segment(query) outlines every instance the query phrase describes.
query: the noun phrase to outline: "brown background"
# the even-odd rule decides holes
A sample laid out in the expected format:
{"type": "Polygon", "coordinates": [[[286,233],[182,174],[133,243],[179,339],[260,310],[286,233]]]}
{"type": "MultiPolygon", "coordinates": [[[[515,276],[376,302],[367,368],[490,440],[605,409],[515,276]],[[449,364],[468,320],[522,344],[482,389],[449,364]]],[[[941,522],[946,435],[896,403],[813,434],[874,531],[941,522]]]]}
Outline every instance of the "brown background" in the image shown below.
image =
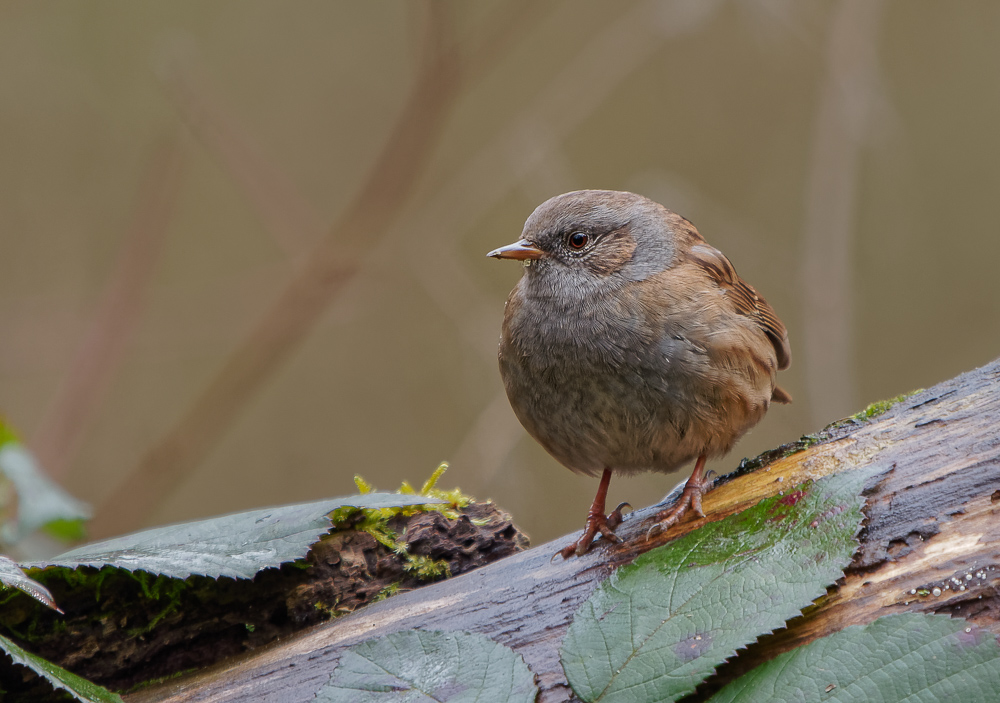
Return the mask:
{"type": "MultiPolygon", "coordinates": [[[[442,459],[453,464],[443,484],[498,501],[538,543],[579,527],[596,485],[559,467],[519,428],[504,399],[494,357],[504,298],[520,274],[518,266],[485,259],[487,250],[514,240],[531,209],[551,195],[581,187],[636,190],[686,215],[770,301],[789,326],[794,362],[782,380],[797,402],[775,409],[716,470],[852,412],[872,401],[934,383],[995,358],[1000,347],[997,214],[1000,173],[1000,9],[996,2],[757,1],[448,3],[438,9],[405,2],[4,2],[0,11],[0,409],[72,492],[96,505],[111,530],[139,526],[114,520],[116,490],[183,417],[358,195],[411,92],[432,22],[456,46],[461,83],[404,208],[377,242],[344,252],[359,268],[313,328],[210,442],[207,458],[142,510],[145,525],[352,492],[355,472],[383,488],[422,481],[442,459]]],[[[611,498],[649,505],[682,478],[650,475],[614,481],[611,498]]]]}

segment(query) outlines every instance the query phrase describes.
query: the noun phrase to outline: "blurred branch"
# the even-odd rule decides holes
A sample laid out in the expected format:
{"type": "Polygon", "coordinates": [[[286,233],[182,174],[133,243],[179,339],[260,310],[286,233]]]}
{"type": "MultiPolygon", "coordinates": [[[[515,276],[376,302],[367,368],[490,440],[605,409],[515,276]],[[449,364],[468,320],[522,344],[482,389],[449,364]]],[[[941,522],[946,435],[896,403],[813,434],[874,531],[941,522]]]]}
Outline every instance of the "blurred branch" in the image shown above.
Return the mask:
{"type": "Polygon", "coordinates": [[[522,37],[540,13],[551,11],[551,6],[547,3],[541,3],[534,0],[508,0],[498,5],[498,9],[483,23],[482,36],[474,36],[466,42],[474,48],[469,53],[462,56],[463,73],[468,84],[475,84],[482,75],[495,66],[499,59],[511,49],[513,41],[522,37]]]}
{"type": "Polygon", "coordinates": [[[138,203],[131,226],[125,237],[118,260],[86,336],[79,348],[53,404],[32,436],[30,444],[41,466],[57,480],[65,477],[74,460],[89,419],[93,416],[122,357],[142,310],[143,293],[160,257],[181,182],[183,155],[179,137],[174,136],[158,147],[149,164],[145,180],[138,194],[138,203]]]}
{"type": "Polygon", "coordinates": [[[211,451],[258,388],[299,344],[344,284],[356,273],[359,254],[372,248],[400,212],[428,160],[459,93],[460,83],[450,24],[442,3],[433,1],[427,39],[410,96],[359,195],[309,257],[305,264],[194,404],[169,433],[151,449],[103,505],[90,528],[95,536],[104,536],[137,527],[161,498],[185,478],[211,451]]]}
{"type": "Polygon", "coordinates": [[[194,52],[186,52],[183,56],[175,55],[169,58],[160,72],[163,87],[185,122],[210,154],[217,158],[225,171],[242,190],[249,204],[286,254],[294,259],[302,258],[322,237],[325,229],[314,210],[298,191],[288,176],[262,156],[236,119],[225,109],[208,83],[205,73],[197,64],[194,52]]]}
{"type": "MultiPolygon", "coordinates": [[[[234,115],[225,108],[208,82],[206,71],[197,63],[197,54],[189,50],[176,50],[169,55],[159,73],[166,92],[193,133],[239,187],[270,233],[289,256],[300,260],[307,252],[307,245],[315,243],[322,237],[324,226],[320,224],[318,215],[297,189],[291,179],[273,162],[265,158],[234,115]]],[[[488,30],[485,35],[468,41],[474,49],[460,57],[464,84],[475,83],[526,29],[527,24],[546,6],[531,0],[502,3],[486,23],[488,30]]]]}
{"type": "MultiPolygon", "coordinates": [[[[198,138],[239,186],[266,226],[289,254],[294,256],[304,254],[302,231],[311,235],[317,228],[315,214],[277,165],[264,159],[233,115],[229,114],[206,85],[205,72],[197,67],[190,52],[182,60],[174,56],[162,73],[164,86],[183,117],[198,138]]],[[[528,0],[501,4],[483,25],[488,28],[482,35],[463,41],[472,48],[461,55],[463,76],[466,84],[473,84],[497,62],[541,12],[551,10],[549,6],[528,0]]],[[[494,474],[523,432],[507,406],[506,396],[501,393],[480,417],[455,454],[458,459],[488,475],[494,474]]],[[[554,159],[550,158],[539,170],[544,171],[548,181],[555,179],[567,184],[565,159],[554,159]],[[551,174],[553,163],[564,168],[557,174],[551,174]]],[[[492,340],[481,349],[490,361],[495,360],[495,344],[492,340]]],[[[368,255],[374,258],[382,255],[381,247],[368,255]]],[[[309,236],[307,241],[315,241],[318,237],[309,236]]]]}
{"type": "Polygon", "coordinates": [[[878,72],[877,41],[883,8],[882,0],[842,0],[834,13],[827,51],[827,76],[823,85],[813,135],[812,155],[806,193],[806,212],[801,270],[804,305],[801,340],[812,423],[819,424],[847,415],[857,404],[857,383],[854,360],[852,261],[855,211],[861,152],[877,97],[878,72]]]}

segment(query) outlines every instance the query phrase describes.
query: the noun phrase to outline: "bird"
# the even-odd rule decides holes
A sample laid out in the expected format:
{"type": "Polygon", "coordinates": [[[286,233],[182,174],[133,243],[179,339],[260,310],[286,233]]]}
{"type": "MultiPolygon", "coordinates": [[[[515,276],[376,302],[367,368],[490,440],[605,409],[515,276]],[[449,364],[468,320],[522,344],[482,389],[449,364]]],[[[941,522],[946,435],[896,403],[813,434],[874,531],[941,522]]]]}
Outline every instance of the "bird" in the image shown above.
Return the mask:
{"type": "Polygon", "coordinates": [[[512,410],[527,432],[557,461],[574,472],[601,479],[581,537],[558,552],[565,558],[585,555],[597,541],[622,542],[616,533],[626,502],[606,516],[605,505],[611,475],[650,471],[666,473],[696,461],[677,503],[659,512],[646,538],[677,523],[689,509],[703,518],[702,496],[708,487],[704,469],[706,460],[729,453],[735,442],[762,419],[772,402],[789,403],[792,397],[776,384],[776,374],[791,364],[787,329],[764,298],[739,276],[727,257],[706,242],[690,221],[642,195],[624,191],[580,190],[559,195],[540,204],[526,220],[520,240],[487,253],[490,258],[519,260],[524,266],[523,274],[506,301],[498,353],[500,373],[512,410]]]}

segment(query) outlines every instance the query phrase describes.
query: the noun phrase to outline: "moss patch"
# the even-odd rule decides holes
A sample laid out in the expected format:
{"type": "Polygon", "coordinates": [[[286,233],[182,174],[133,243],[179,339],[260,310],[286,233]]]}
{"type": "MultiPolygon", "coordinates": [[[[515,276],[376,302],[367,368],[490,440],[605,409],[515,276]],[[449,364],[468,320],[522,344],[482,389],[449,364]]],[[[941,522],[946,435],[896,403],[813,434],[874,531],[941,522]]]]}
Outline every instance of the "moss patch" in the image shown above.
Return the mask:
{"type": "MultiPolygon", "coordinates": [[[[423,581],[430,581],[452,575],[446,561],[410,553],[407,542],[390,527],[390,522],[399,517],[409,517],[421,511],[436,511],[449,520],[457,520],[461,510],[472,504],[474,499],[457,488],[447,491],[436,488],[437,482],[450,466],[443,461],[422,486],[418,494],[445,501],[445,503],[378,509],[367,509],[361,510],[351,507],[340,508],[331,515],[336,530],[351,523],[352,528],[370,534],[375,540],[398,556],[404,563],[404,570],[423,581]],[[364,515],[358,519],[359,512],[364,515]]],[[[366,494],[375,490],[374,486],[357,474],[354,479],[360,494],[366,494]]],[[[396,493],[417,496],[418,492],[405,480],[396,493]]]]}
{"type": "MultiPolygon", "coordinates": [[[[194,576],[184,579],[108,567],[28,569],[31,576],[48,587],[66,615],[59,616],[18,591],[0,591],[0,634],[8,635],[32,652],[112,689],[127,689],[149,679],[203,667],[225,657],[245,652],[301,629],[391,595],[449,575],[461,573],[524,549],[528,542],[503,512],[490,503],[476,503],[457,489],[446,492],[435,487],[447,467],[440,466],[422,487],[423,493],[448,502],[441,505],[361,510],[346,507],[333,513],[334,528],[314,545],[305,559],[261,571],[251,580],[194,576]]],[[[0,671],[0,690],[18,683],[0,671]]],[[[359,488],[366,493],[372,488],[359,477],[359,488]]],[[[400,492],[417,493],[405,483],[400,492]]]]}
{"type": "Polygon", "coordinates": [[[906,399],[922,391],[924,389],[919,389],[892,398],[872,403],[863,410],[853,415],[847,419],[859,422],[865,422],[886,412],[894,406],[906,399]]]}

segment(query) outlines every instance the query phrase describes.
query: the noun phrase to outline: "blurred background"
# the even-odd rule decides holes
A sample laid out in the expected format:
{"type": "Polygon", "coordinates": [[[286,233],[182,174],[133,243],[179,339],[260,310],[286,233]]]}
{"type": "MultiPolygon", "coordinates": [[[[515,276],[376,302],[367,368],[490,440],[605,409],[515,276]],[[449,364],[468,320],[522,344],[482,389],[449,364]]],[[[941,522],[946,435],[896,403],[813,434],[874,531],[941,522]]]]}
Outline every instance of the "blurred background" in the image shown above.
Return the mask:
{"type": "MultiPolygon", "coordinates": [[[[773,410],[715,469],[726,473],[744,457],[797,438],[872,402],[941,381],[994,359],[1000,349],[997,207],[1000,188],[1000,4],[993,2],[732,0],[423,2],[131,2],[39,3],[9,0],[0,7],[0,410],[56,480],[95,507],[92,537],[242,509],[353,493],[356,472],[383,490],[423,481],[443,459],[452,464],[441,484],[497,501],[538,544],[580,528],[597,483],[559,467],[518,425],[503,394],[495,357],[504,300],[521,267],[485,258],[486,251],[517,239],[525,219],[545,198],[582,187],[642,192],[692,220],[773,305],[789,327],[794,365],[780,378],[797,402],[773,410]]],[[[612,481],[610,502],[652,503],[688,474],[648,475],[612,481]]]]}

